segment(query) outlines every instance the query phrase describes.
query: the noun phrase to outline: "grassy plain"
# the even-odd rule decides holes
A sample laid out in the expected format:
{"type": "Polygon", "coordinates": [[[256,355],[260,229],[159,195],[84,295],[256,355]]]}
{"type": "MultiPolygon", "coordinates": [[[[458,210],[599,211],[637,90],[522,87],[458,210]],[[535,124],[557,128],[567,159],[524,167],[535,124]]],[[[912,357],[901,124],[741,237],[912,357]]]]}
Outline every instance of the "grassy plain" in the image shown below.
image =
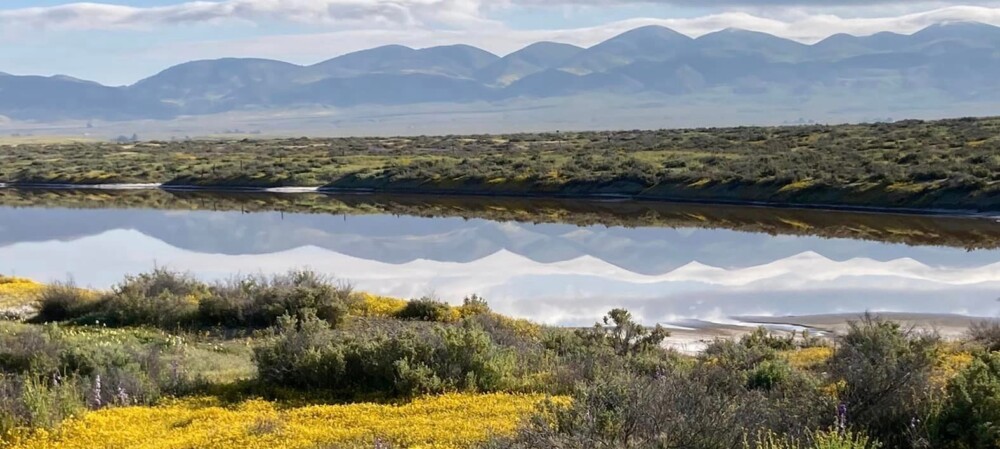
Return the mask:
{"type": "Polygon", "coordinates": [[[0,183],[152,183],[212,187],[322,186],[328,189],[365,189],[390,192],[563,196],[621,195],[649,199],[814,204],[892,208],[936,208],[993,211],[1000,206],[1000,118],[982,118],[855,125],[758,128],[751,127],[647,131],[573,132],[497,135],[420,137],[147,142],[132,144],[94,143],[0,146],[0,183]]]}
{"type": "Polygon", "coordinates": [[[20,304],[31,303],[38,312],[26,322],[0,321],[0,447],[6,449],[167,448],[424,449],[523,449],[545,447],[812,449],[874,449],[878,447],[980,448],[1000,444],[995,404],[1000,398],[1000,325],[980,323],[963,340],[949,341],[875,317],[861,316],[832,342],[807,334],[778,335],[761,328],[736,340],[715,340],[698,356],[684,356],[661,347],[666,329],[641,326],[625,310],[614,310],[592,329],[550,328],[493,314],[484,299],[472,296],[456,307],[426,298],[408,301],[359,293],[308,272],[295,272],[273,278],[247,277],[207,285],[185,275],[160,270],[126,279],[109,292],[86,291],[67,285],[44,286],[29,298],[18,292],[20,304]],[[837,421],[838,403],[848,407],[850,419],[837,421]]]}

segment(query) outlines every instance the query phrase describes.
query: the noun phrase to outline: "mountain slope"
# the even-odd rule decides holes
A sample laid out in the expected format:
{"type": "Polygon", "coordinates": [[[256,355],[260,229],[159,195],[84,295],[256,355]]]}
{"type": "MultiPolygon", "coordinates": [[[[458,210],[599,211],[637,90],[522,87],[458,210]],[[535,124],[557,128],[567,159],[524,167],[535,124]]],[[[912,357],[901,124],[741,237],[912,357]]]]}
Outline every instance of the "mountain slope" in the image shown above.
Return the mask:
{"type": "Polygon", "coordinates": [[[301,105],[327,105],[347,107],[364,104],[392,105],[435,102],[457,103],[485,99],[492,97],[492,90],[475,81],[425,73],[395,74],[382,73],[348,78],[331,78],[293,88],[276,96],[276,104],[284,106],[301,105]]]}
{"type": "Polygon", "coordinates": [[[234,98],[235,94],[241,92],[245,94],[252,91],[265,92],[270,89],[277,89],[295,81],[303,67],[283,62],[263,59],[247,59],[225,58],[227,59],[195,61],[172,67],[152,77],[143,80],[128,88],[129,92],[149,101],[158,101],[177,106],[189,113],[206,113],[219,112],[234,104],[244,105],[267,102],[262,98],[234,98]]]}
{"type": "Polygon", "coordinates": [[[0,115],[21,119],[32,120],[85,119],[96,118],[115,120],[123,120],[135,117],[166,118],[176,113],[177,109],[158,101],[135,97],[123,89],[103,86],[97,83],[60,76],[49,77],[0,75],[0,115]]]}
{"type": "Polygon", "coordinates": [[[571,45],[551,42],[539,42],[512,53],[479,70],[476,75],[477,79],[487,84],[504,86],[530,75],[557,67],[584,50],[583,48],[571,45]]]}
{"type": "Polygon", "coordinates": [[[561,67],[565,70],[573,73],[582,74],[606,71],[615,67],[623,66],[639,60],[652,60],[657,61],[669,59],[685,51],[694,40],[689,37],[666,28],[657,26],[648,26],[629,31],[585,50],[569,60],[561,67]]]}
{"type": "Polygon", "coordinates": [[[539,42],[503,57],[464,44],[420,49],[391,45],[347,54],[307,67],[273,60],[229,58],[191,62],[174,66],[128,87],[109,87],[64,76],[46,77],[15,76],[0,73],[0,115],[23,120],[100,119],[125,120],[302,106],[404,105],[428,102],[439,103],[495,102],[515,98],[547,98],[587,96],[638,98],[648,94],[664,96],[657,102],[684,95],[695,107],[705,98],[757,101],[762,98],[778,107],[797,108],[800,103],[850,99],[859,112],[892,103],[905,110],[907,101],[915,99],[930,107],[955,101],[996,101],[1000,96],[1000,27],[975,23],[943,23],[909,35],[882,32],[867,36],[834,35],[811,46],[762,33],[730,28],[694,39],[663,27],[652,26],[633,29],[586,49],[567,44],[539,42]]]}
{"type": "Polygon", "coordinates": [[[325,61],[311,66],[309,72],[319,77],[350,77],[374,73],[387,74],[405,74],[420,73],[465,78],[470,78],[478,70],[498,60],[498,56],[480,49],[465,45],[434,47],[419,50],[397,45],[391,45],[352,53],[325,61]]]}
{"type": "Polygon", "coordinates": [[[803,44],[764,33],[735,29],[726,29],[699,37],[694,41],[693,50],[705,56],[731,57],[736,56],[759,56],[768,61],[774,61],[793,62],[801,60],[810,47],[803,44]]]}

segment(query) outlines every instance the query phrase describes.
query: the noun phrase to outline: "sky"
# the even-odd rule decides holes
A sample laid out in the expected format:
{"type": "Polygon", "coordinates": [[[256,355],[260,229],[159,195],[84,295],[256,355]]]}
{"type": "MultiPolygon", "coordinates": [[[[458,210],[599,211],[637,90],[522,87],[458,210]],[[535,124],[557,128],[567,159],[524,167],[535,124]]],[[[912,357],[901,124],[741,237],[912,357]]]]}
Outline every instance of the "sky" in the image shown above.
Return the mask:
{"type": "Polygon", "coordinates": [[[275,59],[301,64],[313,64],[345,53],[388,44],[400,44],[417,48],[460,43],[474,45],[502,56],[537,41],[547,40],[589,46],[635,27],[660,24],[695,37],[727,28],[741,28],[765,32],[811,44],[835,33],[865,35],[883,31],[911,33],[937,22],[976,21],[1000,26],[1000,0],[471,0],[132,0],[77,2],[50,0],[0,0],[0,72],[22,75],[67,75],[111,85],[129,85],[173,65],[193,60],[226,57],[255,57],[275,59]]]}

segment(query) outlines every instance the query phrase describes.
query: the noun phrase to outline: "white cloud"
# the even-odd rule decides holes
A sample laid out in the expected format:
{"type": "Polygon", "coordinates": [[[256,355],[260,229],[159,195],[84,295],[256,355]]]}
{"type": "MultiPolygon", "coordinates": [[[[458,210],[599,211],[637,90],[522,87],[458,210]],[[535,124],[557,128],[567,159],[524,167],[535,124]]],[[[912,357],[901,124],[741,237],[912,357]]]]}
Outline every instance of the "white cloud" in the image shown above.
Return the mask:
{"type": "Polygon", "coordinates": [[[583,46],[590,46],[633,28],[649,25],[662,25],[694,37],[727,28],[739,28],[764,32],[808,43],[812,43],[837,33],[864,35],[885,31],[912,33],[936,23],[952,21],[977,21],[1000,26],[1000,8],[956,6],[891,17],[871,18],[844,18],[827,14],[791,14],[789,18],[782,19],[763,17],[741,12],[721,13],[692,18],[674,19],[638,18],[585,28],[540,30],[517,30],[490,27],[482,28],[443,30],[424,27],[353,29],[323,33],[261,37],[247,40],[206,42],[194,45],[184,45],[188,58],[212,58],[224,56],[269,57],[301,63],[310,63],[349,52],[389,44],[403,44],[416,48],[461,43],[477,46],[502,55],[539,41],[558,41],[583,46]]]}
{"type": "MultiPolygon", "coordinates": [[[[954,20],[969,20],[1000,24],[1000,8],[974,5],[946,6],[948,2],[885,0],[836,0],[814,1],[792,0],[562,0],[224,0],[220,1],[191,1],[168,6],[140,7],[95,3],[72,3],[54,6],[0,10],[0,27],[25,27],[78,30],[155,29],[166,26],[231,21],[251,23],[282,21],[333,27],[339,32],[349,31],[361,34],[374,30],[386,31],[391,35],[401,32],[419,31],[460,31],[442,33],[443,38],[454,38],[486,32],[494,34],[497,41],[541,34],[560,40],[586,45],[636,25],[659,24],[694,36],[729,27],[735,27],[761,31],[808,42],[836,33],[868,34],[880,31],[911,32],[936,22],[954,20]],[[608,8],[629,3],[717,6],[736,5],[740,8],[715,9],[722,12],[691,18],[666,19],[640,18],[583,29],[535,31],[511,31],[498,22],[488,18],[490,12],[502,8],[571,5],[592,8],[608,8]],[[934,8],[919,12],[911,12],[918,5],[939,5],[934,8]],[[777,4],[793,6],[780,8],[764,7],[777,4]]],[[[976,4],[999,4],[998,0],[968,0],[976,4]]]]}
{"type": "MultiPolygon", "coordinates": [[[[23,73],[69,73],[115,84],[130,83],[170,65],[194,59],[229,57],[264,57],[305,64],[313,63],[349,52],[392,43],[418,47],[464,43],[503,55],[537,41],[547,40],[590,46],[637,26],[662,25],[694,37],[730,27],[759,31],[810,43],[837,33],[865,35],[883,31],[911,33],[932,24],[947,21],[977,21],[1000,26],[1000,0],[967,0],[973,4],[956,6],[944,0],[912,1],[874,0],[864,2],[870,6],[849,6],[857,0],[726,0],[742,7],[720,7],[696,17],[672,18],[642,17],[579,28],[524,29],[496,20],[496,11],[514,8],[518,14],[550,14],[568,5],[585,9],[589,17],[600,17],[603,12],[623,3],[693,4],[694,0],[224,0],[220,1],[190,1],[167,6],[141,7],[94,3],[73,3],[55,6],[0,10],[0,37],[10,49],[25,41],[37,46],[61,44],[35,44],[34,37],[46,33],[68,30],[65,38],[74,43],[73,37],[94,30],[117,30],[125,40],[130,32],[157,32],[192,24],[244,24],[250,27],[277,22],[308,24],[300,34],[271,35],[263,25],[255,37],[184,43],[169,40],[157,45],[121,46],[91,42],[91,46],[103,45],[103,51],[92,52],[85,63],[73,63],[53,57],[8,60],[1,69],[16,67],[23,73]],[[784,7],[764,7],[779,1],[784,7]],[[40,30],[36,33],[24,32],[24,27],[40,30]],[[128,59],[128,68],[121,67],[123,58],[128,59]]],[[[720,1],[706,0],[705,5],[721,5],[720,1]]]]}
{"type": "Polygon", "coordinates": [[[0,11],[0,23],[11,25],[82,30],[101,29],[139,29],[167,25],[201,23],[228,20],[256,21],[263,20],[278,20],[314,24],[347,24],[375,26],[432,24],[437,23],[448,25],[481,23],[480,0],[226,0],[222,1],[195,1],[166,6],[138,7],[100,3],[73,3],[56,6],[25,8],[0,11]]]}

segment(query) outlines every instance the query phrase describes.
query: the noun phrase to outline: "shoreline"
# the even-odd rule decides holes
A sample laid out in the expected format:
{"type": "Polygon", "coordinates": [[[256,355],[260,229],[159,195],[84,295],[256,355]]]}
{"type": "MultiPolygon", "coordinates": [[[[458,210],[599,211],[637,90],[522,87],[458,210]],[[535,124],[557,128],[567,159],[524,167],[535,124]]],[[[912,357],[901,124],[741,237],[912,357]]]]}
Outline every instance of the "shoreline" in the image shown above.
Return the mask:
{"type": "Polygon", "coordinates": [[[423,196],[506,198],[571,199],[598,201],[633,201],[638,202],[735,206],[774,209],[811,210],[833,212],[857,212],[887,215],[945,217],[1000,221],[1000,211],[985,212],[971,209],[956,209],[868,206],[814,203],[798,203],[740,200],[719,198],[697,199],[693,198],[645,196],[626,194],[599,194],[544,192],[496,192],[447,189],[426,190],[399,188],[351,188],[318,186],[312,187],[290,186],[277,187],[176,185],[160,183],[88,184],[56,183],[0,183],[0,189],[33,190],[97,190],[110,191],[133,190],[155,190],[189,192],[302,194],[306,193],[356,195],[392,194],[423,196]]]}
{"type": "MultiPolygon", "coordinates": [[[[765,316],[736,316],[728,317],[735,322],[727,323],[698,321],[677,326],[668,324],[667,328],[672,334],[664,342],[665,346],[689,355],[698,354],[714,339],[737,340],[760,327],[766,328],[777,335],[788,336],[793,331],[807,331],[814,336],[829,341],[847,332],[850,322],[862,318],[866,312],[855,313],[830,313],[811,315],[765,316]]],[[[973,324],[979,322],[1000,322],[1000,317],[989,317],[948,313],[874,312],[870,312],[872,316],[878,317],[901,324],[905,328],[918,332],[935,332],[946,340],[958,340],[965,336],[973,324]]]]}

